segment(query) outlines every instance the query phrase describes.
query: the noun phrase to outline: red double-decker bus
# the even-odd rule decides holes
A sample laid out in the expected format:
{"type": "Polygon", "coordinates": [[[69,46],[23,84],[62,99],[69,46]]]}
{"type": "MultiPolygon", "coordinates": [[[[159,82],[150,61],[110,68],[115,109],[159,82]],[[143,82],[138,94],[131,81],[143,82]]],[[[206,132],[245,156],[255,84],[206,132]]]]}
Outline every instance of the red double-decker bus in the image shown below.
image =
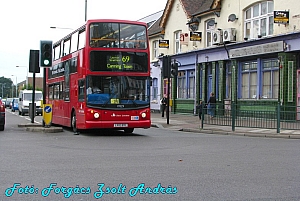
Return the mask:
{"type": "Polygon", "coordinates": [[[46,78],[47,91],[46,100],[46,104],[52,104],[52,123],[73,128],[74,133],[80,130],[106,128],[122,130],[126,133],[132,133],[135,128],[148,128],[151,126],[150,109],[150,70],[149,49],[147,33],[147,24],[140,22],[117,20],[88,20],[86,24],[53,44],[53,63],[52,67],[47,69],[46,78]]]}

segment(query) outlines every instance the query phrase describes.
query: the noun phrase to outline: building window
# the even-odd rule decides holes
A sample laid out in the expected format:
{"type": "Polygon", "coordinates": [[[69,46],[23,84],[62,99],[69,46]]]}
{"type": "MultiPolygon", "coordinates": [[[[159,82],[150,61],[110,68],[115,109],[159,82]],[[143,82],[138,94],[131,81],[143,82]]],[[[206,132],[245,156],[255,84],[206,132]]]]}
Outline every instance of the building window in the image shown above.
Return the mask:
{"type": "Polygon", "coordinates": [[[193,99],[195,98],[195,75],[194,71],[190,71],[188,72],[189,76],[188,83],[189,84],[188,93],[188,98],[193,99]]]}
{"type": "Polygon", "coordinates": [[[260,37],[265,36],[272,35],[273,33],[273,17],[274,5],[273,1],[263,1],[265,2],[258,3],[254,5],[249,8],[244,12],[245,18],[244,27],[245,25],[245,32],[244,34],[245,38],[251,39],[260,37]]]}
{"type": "Polygon", "coordinates": [[[211,25],[210,23],[207,23],[212,21],[213,20],[214,22],[214,19],[209,19],[206,23],[206,47],[208,47],[212,46],[213,38],[213,32],[215,28],[215,25],[211,25]]]}
{"type": "Polygon", "coordinates": [[[273,60],[264,60],[262,63],[263,82],[262,83],[262,97],[260,98],[269,99],[276,99],[278,98],[279,80],[279,74],[278,61],[275,59],[271,59],[273,60]]]}
{"type": "Polygon", "coordinates": [[[251,61],[253,62],[246,62],[242,63],[241,69],[242,75],[241,80],[241,98],[244,99],[257,99],[257,94],[258,96],[257,89],[257,62],[255,61],[251,61]]]}
{"type": "Polygon", "coordinates": [[[187,98],[187,91],[186,82],[185,71],[180,71],[178,74],[178,96],[179,100],[180,98],[182,99],[187,98]]]}
{"type": "Polygon", "coordinates": [[[174,33],[174,41],[175,45],[174,43],[175,50],[175,54],[177,54],[181,52],[181,50],[180,37],[181,31],[178,31],[174,33]]]}
{"type": "Polygon", "coordinates": [[[156,40],[154,41],[153,42],[153,49],[152,47],[153,51],[153,53],[152,56],[153,54],[152,58],[153,60],[159,56],[159,42],[160,41],[156,40]]]}
{"type": "Polygon", "coordinates": [[[152,91],[153,89],[152,93],[153,95],[152,100],[157,100],[158,90],[158,79],[157,78],[153,78],[152,85],[152,91]]]}

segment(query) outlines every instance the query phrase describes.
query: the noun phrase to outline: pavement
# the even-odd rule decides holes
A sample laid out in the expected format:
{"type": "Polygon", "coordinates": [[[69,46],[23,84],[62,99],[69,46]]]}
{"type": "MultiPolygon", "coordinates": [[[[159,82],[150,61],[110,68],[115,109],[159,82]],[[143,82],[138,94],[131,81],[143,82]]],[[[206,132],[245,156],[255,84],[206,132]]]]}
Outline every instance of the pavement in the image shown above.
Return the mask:
{"type": "Polygon", "coordinates": [[[167,122],[166,113],[164,118],[161,117],[161,113],[155,112],[151,113],[152,127],[162,128],[171,130],[196,133],[203,134],[212,134],[229,135],[233,135],[253,137],[260,137],[279,138],[296,139],[300,139],[300,130],[281,130],[279,134],[276,129],[255,128],[239,127],[235,127],[235,131],[232,131],[232,126],[224,126],[204,124],[202,129],[201,127],[201,123],[198,116],[196,116],[189,114],[174,114],[170,113],[169,118],[169,125],[167,122]]]}
{"type": "MultiPolygon", "coordinates": [[[[232,131],[232,126],[223,126],[204,124],[203,128],[201,128],[201,123],[198,117],[190,114],[174,114],[170,113],[169,118],[169,124],[167,121],[166,114],[165,117],[161,117],[161,113],[155,112],[151,112],[151,127],[161,128],[170,130],[186,132],[190,132],[202,134],[208,134],[231,135],[243,136],[254,137],[279,138],[294,139],[300,139],[300,130],[282,130],[278,134],[276,129],[255,128],[239,127],[235,127],[235,131],[232,131]]],[[[54,133],[59,132],[63,132],[63,127],[56,127],[52,126],[48,128],[42,126],[42,124],[36,123],[28,123],[26,124],[19,124],[18,127],[25,127],[26,131],[37,132],[54,133]]]]}

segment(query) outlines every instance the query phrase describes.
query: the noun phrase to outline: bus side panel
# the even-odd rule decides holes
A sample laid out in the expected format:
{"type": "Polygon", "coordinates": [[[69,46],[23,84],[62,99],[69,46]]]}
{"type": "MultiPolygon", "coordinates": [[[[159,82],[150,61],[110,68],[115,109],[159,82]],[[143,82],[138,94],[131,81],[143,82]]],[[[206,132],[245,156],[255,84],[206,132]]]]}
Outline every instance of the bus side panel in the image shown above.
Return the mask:
{"type": "Polygon", "coordinates": [[[77,123],[76,121],[77,127],[77,128],[82,129],[86,129],[85,114],[85,103],[83,102],[78,102],[76,107],[77,123]]]}
{"type": "Polygon", "coordinates": [[[64,101],[62,100],[54,100],[56,101],[51,101],[53,111],[52,114],[52,122],[55,124],[62,125],[66,126],[64,122],[64,101]]]}
{"type": "Polygon", "coordinates": [[[63,118],[64,116],[63,122],[64,126],[70,127],[71,125],[71,118],[70,114],[71,114],[70,106],[70,102],[64,102],[64,107],[62,111],[63,111],[63,118]]]}

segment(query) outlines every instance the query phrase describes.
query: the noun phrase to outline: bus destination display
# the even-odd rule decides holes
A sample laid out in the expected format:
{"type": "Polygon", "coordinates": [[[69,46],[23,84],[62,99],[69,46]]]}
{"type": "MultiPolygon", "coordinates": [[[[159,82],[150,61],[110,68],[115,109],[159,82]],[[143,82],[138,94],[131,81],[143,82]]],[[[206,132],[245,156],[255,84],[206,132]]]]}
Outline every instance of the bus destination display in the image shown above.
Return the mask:
{"type": "Polygon", "coordinates": [[[118,55],[108,55],[107,58],[107,69],[133,69],[133,65],[131,61],[131,56],[127,55],[126,56],[118,55]]]}

